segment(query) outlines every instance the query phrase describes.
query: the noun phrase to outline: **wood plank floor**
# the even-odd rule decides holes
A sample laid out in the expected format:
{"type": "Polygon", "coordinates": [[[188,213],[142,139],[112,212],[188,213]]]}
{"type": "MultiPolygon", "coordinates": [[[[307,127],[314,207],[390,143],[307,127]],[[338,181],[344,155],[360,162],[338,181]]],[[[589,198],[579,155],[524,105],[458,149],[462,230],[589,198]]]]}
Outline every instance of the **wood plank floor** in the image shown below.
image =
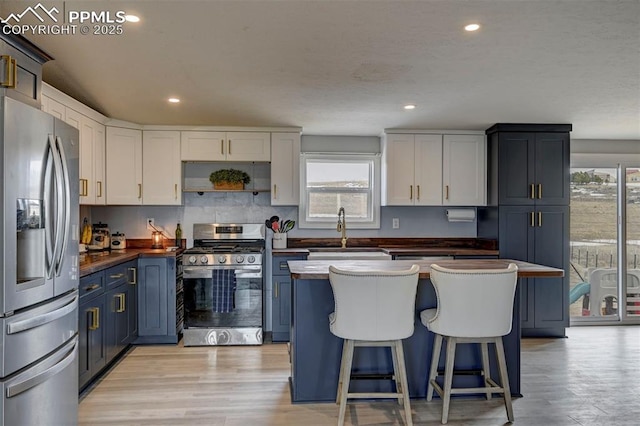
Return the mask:
{"type": "MultiPolygon", "coordinates": [[[[136,347],[80,401],[79,420],[81,425],[216,425],[223,426],[272,425],[332,425],[337,423],[338,407],[334,404],[291,404],[288,386],[289,365],[286,344],[270,344],[257,347],[215,347],[145,346],[136,347]]],[[[522,397],[514,400],[515,425],[640,425],[640,326],[621,327],[580,327],[568,329],[568,339],[523,339],[522,374],[522,397]]],[[[500,398],[490,400],[454,400],[451,405],[449,425],[501,425],[506,423],[506,414],[500,398]]],[[[401,409],[396,402],[356,402],[347,408],[347,425],[387,425],[402,424],[401,409]]],[[[441,401],[412,400],[413,421],[416,425],[439,424],[441,401]]]]}

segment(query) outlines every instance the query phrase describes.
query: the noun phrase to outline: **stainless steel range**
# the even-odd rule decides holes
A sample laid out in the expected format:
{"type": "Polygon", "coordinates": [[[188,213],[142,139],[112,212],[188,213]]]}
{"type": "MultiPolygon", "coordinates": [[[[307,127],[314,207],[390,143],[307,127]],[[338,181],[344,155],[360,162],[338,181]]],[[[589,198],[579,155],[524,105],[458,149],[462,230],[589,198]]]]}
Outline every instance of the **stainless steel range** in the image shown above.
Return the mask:
{"type": "Polygon", "coordinates": [[[193,224],[193,247],[185,250],[183,260],[184,304],[184,346],[221,345],[253,345],[262,344],[263,338],[263,254],[265,246],[264,231],[264,224],[193,224]]]}

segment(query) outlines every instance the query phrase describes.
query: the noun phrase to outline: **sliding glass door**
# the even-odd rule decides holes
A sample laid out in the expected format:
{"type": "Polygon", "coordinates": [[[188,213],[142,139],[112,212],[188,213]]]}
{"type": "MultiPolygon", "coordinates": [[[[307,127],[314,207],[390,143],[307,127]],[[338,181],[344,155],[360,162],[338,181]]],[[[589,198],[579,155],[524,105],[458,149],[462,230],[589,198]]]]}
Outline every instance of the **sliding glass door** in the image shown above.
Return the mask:
{"type": "Polygon", "coordinates": [[[583,324],[640,323],[640,167],[620,165],[616,168],[571,168],[571,232],[570,308],[571,324],[583,324]]]}

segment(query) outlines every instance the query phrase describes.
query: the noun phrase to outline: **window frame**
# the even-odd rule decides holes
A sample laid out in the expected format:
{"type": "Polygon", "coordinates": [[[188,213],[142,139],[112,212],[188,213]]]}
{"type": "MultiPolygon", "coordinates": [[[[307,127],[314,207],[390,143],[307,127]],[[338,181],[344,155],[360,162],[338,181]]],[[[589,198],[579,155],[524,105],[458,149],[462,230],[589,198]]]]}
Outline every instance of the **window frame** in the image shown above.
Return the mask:
{"type": "Polygon", "coordinates": [[[299,228],[320,229],[335,229],[337,222],[337,209],[335,217],[319,218],[312,218],[308,217],[309,205],[309,197],[311,193],[333,192],[346,193],[367,193],[369,197],[368,209],[370,213],[368,220],[350,218],[348,210],[346,219],[347,229],[380,229],[380,208],[381,202],[380,191],[381,165],[380,154],[370,153],[302,153],[300,157],[300,194],[299,217],[299,228]],[[358,163],[368,163],[370,167],[370,187],[365,191],[361,188],[333,188],[329,191],[323,190],[308,190],[307,185],[307,165],[309,161],[313,162],[358,163]]]}

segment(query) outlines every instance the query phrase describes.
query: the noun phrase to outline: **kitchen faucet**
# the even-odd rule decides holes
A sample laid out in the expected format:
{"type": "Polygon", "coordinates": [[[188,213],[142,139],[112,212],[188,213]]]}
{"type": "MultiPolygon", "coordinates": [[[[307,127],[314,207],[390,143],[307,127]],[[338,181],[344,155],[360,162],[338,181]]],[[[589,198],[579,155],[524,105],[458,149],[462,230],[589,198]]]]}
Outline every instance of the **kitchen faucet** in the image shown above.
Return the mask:
{"type": "Polygon", "coordinates": [[[343,207],[340,207],[338,213],[338,221],[336,230],[341,233],[342,238],[341,239],[342,248],[346,248],[347,239],[346,234],[346,226],[345,211],[343,207]]]}

